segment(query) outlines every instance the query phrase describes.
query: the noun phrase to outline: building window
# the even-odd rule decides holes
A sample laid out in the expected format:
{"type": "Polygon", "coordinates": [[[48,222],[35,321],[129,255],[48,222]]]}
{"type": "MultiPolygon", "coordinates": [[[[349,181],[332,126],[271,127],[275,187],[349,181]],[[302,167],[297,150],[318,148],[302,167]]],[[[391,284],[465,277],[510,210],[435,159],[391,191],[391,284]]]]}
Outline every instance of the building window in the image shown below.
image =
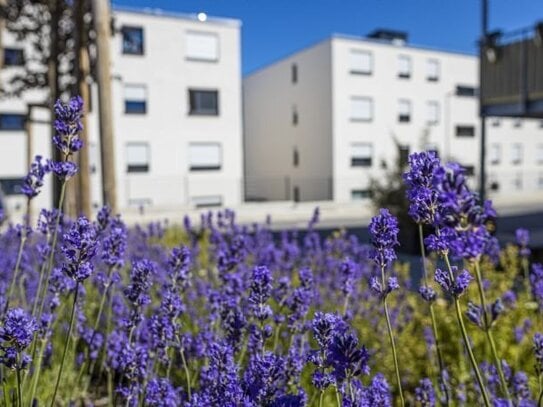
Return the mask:
{"type": "Polygon", "coordinates": [[[538,189],[539,189],[543,190],[543,174],[540,174],[538,178],[538,189]]]}
{"type": "Polygon", "coordinates": [[[356,201],[363,200],[371,198],[371,191],[367,189],[353,189],[355,190],[351,190],[351,199],[352,201],[356,201]]]}
{"type": "Polygon", "coordinates": [[[22,114],[14,114],[6,113],[4,114],[0,114],[0,130],[9,131],[17,131],[25,129],[26,115],[22,114]]]}
{"type": "Polygon", "coordinates": [[[144,41],[143,28],[139,27],[124,26],[121,30],[122,34],[122,46],[123,54],[134,55],[144,55],[144,41]]]}
{"type": "Polygon", "coordinates": [[[542,163],[543,165],[543,144],[538,144],[536,148],[536,163],[541,165],[542,163]]]}
{"type": "Polygon", "coordinates": [[[543,128],[543,120],[539,120],[539,128],[543,128]]]}
{"type": "Polygon", "coordinates": [[[435,59],[429,59],[427,62],[427,81],[433,82],[437,82],[439,79],[439,72],[440,68],[439,61],[435,59]]]}
{"type": "Polygon", "coordinates": [[[469,97],[473,97],[477,95],[477,90],[476,88],[472,86],[462,85],[457,85],[456,88],[456,96],[469,97]]]}
{"type": "Polygon", "coordinates": [[[407,79],[411,77],[411,59],[409,56],[405,55],[400,55],[398,58],[398,77],[403,79],[407,79]]]}
{"type": "Polygon", "coordinates": [[[409,156],[410,150],[409,146],[404,145],[400,145],[402,146],[399,146],[399,158],[400,168],[404,168],[408,166],[409,160],[409,156]]]}
{"type": "Polygon", "coordinates": [[[185,55],[187,60],[207,61],[214,62],[219,60],[219,39],[217,35],[213,33],[195,32],[186,32],[186,46],[185,55]]]}
{"type": "Polygon", "coordinates": [[[22,190],[21,190],[23,183],[23,179],[19,178],[4,178],[0,180],[0,189],[6,197],[7,196],[18,195],[22,195],[22,190]]]}
{"type": "Polygon", "coordinates": [[[497,165],[500,163],[501,159],[501,145],[499,144],[491,144],[490,147],[490,155],[489,153],[490,163],[493,165],[497,165]]]}
{"type": "Polygon", "coordinates": [[[294,186],[293,189],[293,198],[294,202],[300,202],[300,188],[298,186],[294,186]]]}
{"type": "Polygon", "coordinates": [[[292,111],[292,123],[294,126],[298,125],[299,119],[298,111],[296,106],[293,106],[292,111]]]}
{"type": "Polygon", "coordinates": [[[475,137],[475,128],[474,126],[464,125],[457,125],[456,128],[456,136],[459,137],[475,137]]]}
{"type": "Polygon", "coordinates": [[[4,66],[23,66],[25,62],[23,49],[13,48],[5,48],[4,51],[4,66]]]}
{"type": "Polygon", "coordinates": [[[523,186],[522,174],[520,173],[515,175],[512,181],[512,185],[515,190],[522,190],[523,186]]]}
{"type": "Polygon", "coordinates": [[[218,195],[210,195],[208,196],[202,196],[192,197],[191,200],[193,205],[197,208],[201,208],[218,207],[222,206],[222,196],[218,195]]]}
{"type": "Polygon", "coordinates": [[[521,163],[522,161],[522,144],[518,143],[516,143],[512,145],[511,156],[511,162],[513,165],[517,165],[521,163]]]}
{"type": "Polygon", "coordinates": [[[145,85],[128,85],[128,84],[124,86],[124,94],[125,114],[145,114],[147,110],[146,105],[147,107],[147,90],[145,85]]]}
{"type": "Polygon", "coordinates": [[[203,115],[216,116],[219,114],[218,97],[218,91],[214,90],[194,90],[190,89],[189,92],[189,103],[190,107],[189,114],[192,115],[203,115]]]}
{"type": "Polygon", "coordinates": [[[406,123],[410,122],[411,116],[411,102],[408,100],[404,99],[400,99],[399,102],[398,107],[399,113],[398,117],[398,121],[402,123],[406,123]]]}
{"type": "Polygon", "coordinates": [[[297,148],[294,148],[293,153],[293,165],[294,167],[298,167],[299,165],[299,152],[297,148]]]}
{"type": "Polygon", "coordinates": [[[474,176],[475,174],[475,167],[472,165],[463,165],[462,168],[464,169],[466,177],[467,176],[474,176]]]}
{"type": "Polygon", "coordinates": [[[351,163],[351,167],[371,167],[372,165],[373,147],[371,143],[352,143],[350,146],[351,163]]]}
{"type": "Polygon", "coordinates": [[[501,122],[499,118],[494,118],[491,122],[492,127],[499,127],[501,124],[501,122]]]}
{"type": "Polygon", "coordinates": [[[373,63],[373,58],[372,53],[368,51],[359,50],[352,49],[350,52],[350,74],[368,75],[372,75],[373,63]]]}
{"type": "Polygon", "coordinates": [[[439,103],[436,101],[431,101],[427,102],[427,112],[428,116],[427,118],[427,122],[429,125],[433,125],[438,124],[439,120],[439,103]]]}
{"type": "Polygon", "coordinates": [[[291,67],[291,81],[294,85],[295,84],[298,82],[298,69],[297,64],[292,64],[291,67]]]}
{"type": "Polygon", "coordinates": [[[514,128],[521,128],[522,126],[522,119],[518,119],[518,118],[514,120],[513,124],[514,128]]]}
{"type": "Polygon", "coordinates": [[[144,173],[149,172],[149,162],[150,160],[149,147],[148,143],[128,143],[126,146],[127,173],[144,173]]]}
{"type": "Polygon", "coordinates": [[[367,97],[363,97],[353,96],[351,99],[351,121],[371,121],[373,118],[373,103],[372,99],[367,97]]]}
{"type": "Polygon", "coordinates": [[[218,143],[191,143],[189,146],[189,167],[191,171],[221,170],[222,165],[222,160],[221,145],[218,143]]]}

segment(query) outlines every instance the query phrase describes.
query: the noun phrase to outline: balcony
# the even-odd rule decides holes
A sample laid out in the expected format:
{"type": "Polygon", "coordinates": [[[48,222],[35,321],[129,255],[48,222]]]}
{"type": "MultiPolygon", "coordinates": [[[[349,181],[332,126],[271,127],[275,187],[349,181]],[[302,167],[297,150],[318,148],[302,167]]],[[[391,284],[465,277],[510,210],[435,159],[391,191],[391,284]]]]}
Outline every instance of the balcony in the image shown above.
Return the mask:
{"type": "Polygon", "coordinates": [[[543,118],[543,23],[539,23],[533,28],[519,30],[505,34],[498,32],[487,35],[483,50],[481,61],[481,112],[483,116],[497,116],[520,117],[543,118]]]}

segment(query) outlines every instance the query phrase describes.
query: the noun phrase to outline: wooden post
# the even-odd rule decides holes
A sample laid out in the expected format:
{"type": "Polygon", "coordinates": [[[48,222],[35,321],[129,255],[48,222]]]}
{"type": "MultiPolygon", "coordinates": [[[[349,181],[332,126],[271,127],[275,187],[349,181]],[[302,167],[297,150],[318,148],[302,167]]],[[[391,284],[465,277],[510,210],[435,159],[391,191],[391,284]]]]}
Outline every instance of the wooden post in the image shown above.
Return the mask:
{"type": "Polygon", "coordinates": [[[110,21],[109,0],[92,0],[92,6],[96,35],[97,59],[97,76],[99,107],[99,122],[102,177],[103,203],[109,205],[114,213],[117,212],[114,139],[110,65],[109,43],[111,26],[110,21]]]}
{"type": "Polygon", "coordinates": [[[77,88],[76,92],[81,96],[84,102],[82,122],[83,128],[80,137],[83,142],[83,147],[79,152],[79,160],[78,187],[76,196],[77,208],[77,212],[84,215],[89,219],[92,215],[92,211],[90,181],[90,171],[88,125],[87,117],[89,110],[90,98],[87,80],[90,70],[90,65],[87,44],[87,35],[84,22],[85,0],[76,0],[74,5],[75,9],[75,27],[78,28],[75,34],[76,40],[76,75],[77,88]]]}

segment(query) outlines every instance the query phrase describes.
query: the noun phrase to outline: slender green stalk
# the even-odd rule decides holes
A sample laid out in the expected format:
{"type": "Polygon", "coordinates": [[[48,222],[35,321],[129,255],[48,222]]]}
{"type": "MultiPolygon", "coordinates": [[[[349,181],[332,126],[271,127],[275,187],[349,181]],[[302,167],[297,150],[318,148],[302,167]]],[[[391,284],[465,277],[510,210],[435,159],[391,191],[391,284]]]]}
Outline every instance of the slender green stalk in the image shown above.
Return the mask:
{"type": "MultiPolygon", "coordinates": [[[[475,357],[469,339],[463,318],[462,312],[461,308],[460,303],[457,297],[453,297],[454,299],[455,309],[457,318],[460,328],[463,339],[471,364],[476,376],[476,379],[480,388],[484,403],[486,407],[490,407],[491,405],[486,388],[475,357]]],[[[449,259],[447,254],[445,254],[444,259],[446,263],[451,281],[455,281],[455,279],[449,259]]]]}
{"type": "Polygon", "coordinates": [[[67,352],[73,329],[75,318],[75,313],[78,296],[79,290],[79,281],[76,284],[72,309],[69,328],[66,338],[63,353],[59,370],[56,382],[52,400],[50,406],[54,407],[55,402],[58,389],[62,374],[67,352]]]}
{"type": "Polygon", "coordinates": [[[21,232],[21,237],[17,256],[16,263],[14,271],[8,290],[6,298],[6,302],[3,310],[2,315],[5,315],[8,309],[13,295],[13,291],[15,286],[20,267],[23,251],[27,238],[26,234],[26,230],[23,228],[21,232]]]}
{"type": "Polygon", "coordinates": [[[498,372],[503,393],[507,399],[507,400],[511,402],[511,397],[502,367],[501,361],[498,355],[497,351],[491,330],[490,322],[488,316],[488,311],[486,298],[483,285],[482,276],[480,268],[480,262],[478,259],[475,263],[476,278],[479,294],[483,316],[483,326],[488,342],[490,346],[495,363],[498,372]]]}
{"type": "MultiPolygon", "coordinates": [[[[449,406],[449,396],[447,386],[443,377],[443,373],[445,369],[439,337],[433,304],[431,301],[429,305],[430,314],[433,333],[436,346],[437,359],[438,359],[439,376],[442,386],[445,398],[445,405],[449,406]]],[[[427,286],[428,284],[428,278],[427,265],[426,252],[424,244],[423,235],[423,229],[422,224],[418,224],[419,237],[419,241],[423,265],[423,271],[424,281],[427,286]]]]}
{"type": "Polygon", "coordinates": [[[186,376],[187,384],[187,392],[189,403],[191,399],[191,387],[190,374],[184,353],[184,350],[181,346],[180,350],[180,354],[182,361],[184,371],[186,376]]]}
{"type": "Polygon", "coordinates": [[[21,372],[20,374],[21,367],[20,358],[20,354],[17,354],[16,360],[17,366],[16,364],[16,369],[17,389],[17,403],[19,407],[22,407],[22,401],[21,380],[21,372]]]}
{"type": "MultiPolygon", "coordinates": [[[[398,387],[398,391],[400,396],[401,405],[405,407],[405,401],[401,384],[401,378],[400,374],[396,347],[389,314],[387,302],[387,298],[386,294],[383,298],[383,305],[386,319],[389,338],[390,343],[392,351],[395,369],[397,383],[398,387]]],[[[384,290],[386,286],[385,279],[385,272],[384,267],[381,267],[381,272],[382,286],[384,290]]]]}
{"type": "Polygon", "coordinates": [[[339,391],[336,385],[335,390],[335,392],[337,407],[341,407],[341,401],[339,391]]]}
{"type": "MultiPolygon", "coordinates": [[[[45,269],[46,271],[47,262],[43,262],[41,267],[40,270],[40,274],[38,286],[36,293],[36,295],[33,301],[32,314],[34,317],[36,314],[37,308],[40,301],[40,294],[42,290],[42,288],[44,277],[45,269]]],[[[50,237],[48,237],[47,240],[47,244],[51,243],[50,241],[50,237]]]]}
{"type": "Polygon", "coordinates": [[[324,392],[323,390],[320,390],[319,401],[319,407],[322,407],[323,406],[324,392]]]}

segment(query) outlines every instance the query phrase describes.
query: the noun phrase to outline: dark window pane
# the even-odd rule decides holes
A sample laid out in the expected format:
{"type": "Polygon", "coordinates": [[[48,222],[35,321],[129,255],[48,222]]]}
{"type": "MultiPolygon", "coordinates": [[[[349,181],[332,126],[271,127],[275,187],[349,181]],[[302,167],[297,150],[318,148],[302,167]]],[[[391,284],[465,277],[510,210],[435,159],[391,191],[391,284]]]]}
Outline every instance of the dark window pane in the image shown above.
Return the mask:
{"type": "Polygon", "coordinates": [[[300,188],[298,186],[294,186],[293,191],[293,198],[294,202],[300,202],[300,188]]]}
{"type": "Polygon", "coordinates": [[[24,130],[25,126],[25,115],[19,114],[0,114],[0,130],[24,130]]]}
{"type": "Polygon", "coordinates": [[[472,165],[464,165],[463,168],[465,170],[465,174],[468,176],[473,176],[475,173],[475,167],[472,165]]]}
{"type": "Polygon", "coordinates": [[[372,158],[370,157],[352,157],[351,160],[351,166],[354,167],[370,167],[372,164],[372,158]]]}
{"type": "Polygon", "coordinates": [[[293,84],[297,83],[298,79],[298,71],[297,66],[296,64],[292,64],[291,71],[291,79],[293,84]]]}
{"type": "Polygon", "coordinates": [[[404,79],[408,79],[412,76],[410,75],[412,74],[408,73],[402,72],[404,73],[400,73],[399,72],[398,77],[404,79]]]}
{"type": "Polygon", "coordinates": [[[1,187],[3,193],[7,196],[12,195],[20,195],[22,194],[21,189],[23,183],[23,179],[13,178],[7,178],[5,179],[0,179],[0,189],[1,187]]]}
{"type": "Polygon", "coordinates": [[[189,95],[190,109],[189,113],[192,115],[218,115],[218,91],[189,90],[189,95]]]}
{"type": "Polygon", "coordinates": [[[139,55],[143,55],[144,51],[144,46],[143,29],[139,27],[122,27],[123,43],[123,53],[126,54],[139,55]]]}
{"type": "Polygon", "coordinates": [[[357,200],[371,198],[372,195],[370,190],[352,190],[351,192],[351,196],[352,200],[357,200]]]}
{"type": "Polygon", "coordinates": [[[293,153],[293,163],[294,167],[298,167],[299,163],[299,153],[297,149],[295,149],[293,153]]]}
{"type": "Polygon", "coordinates": [[[476,96],[477,92],[476,88],[474,87],[469,86],[457,85],[456,88],[456,95],[458,96],[462,96],[471,97],[476,96]]]}
{"type": "Polygon", "coordinates": [[[147,164],[138,164],[140,165],[132,164],[128,164],[127,167],[127,172],[130,173],[137,173],[148,172],[149,170],[149,165],[147,164]]]}
{"type": "Polygon", "coordinates": [[[7,66],[20,66],[24,65],[24,54],[22,49],[9,48],[5,48],[4,51],[4,65],[7,66]]]}
{"type": "Polygon", "coordinates": [[[459,137],[474,137],[475,135],[475,130],[474,126],[456,126],[456,136],[459,137]]]}
{"type": "Polygon", "coordinates": [[[410,150],[408,146],[400,146],[399,150],[399,154],[400,166],[402,168],[407,166],[408,164],[409,152],[410,150]]]}
{"type": "Polygon", "coordinates": [[[400,114],[399,117],[399,122],[410,122],[410,115],[408,115],[400,114]]]}
{"type": "Polygon", "coordinates": [[[134,101],[126,100],[125,103],[125,113],[132,114],[145,114],[146,112],[146,102],[144,101],[134,101]]]}

